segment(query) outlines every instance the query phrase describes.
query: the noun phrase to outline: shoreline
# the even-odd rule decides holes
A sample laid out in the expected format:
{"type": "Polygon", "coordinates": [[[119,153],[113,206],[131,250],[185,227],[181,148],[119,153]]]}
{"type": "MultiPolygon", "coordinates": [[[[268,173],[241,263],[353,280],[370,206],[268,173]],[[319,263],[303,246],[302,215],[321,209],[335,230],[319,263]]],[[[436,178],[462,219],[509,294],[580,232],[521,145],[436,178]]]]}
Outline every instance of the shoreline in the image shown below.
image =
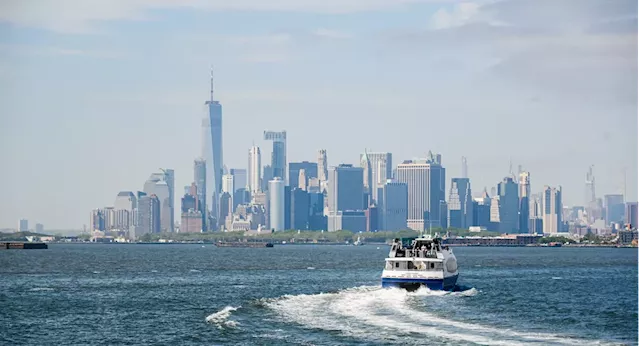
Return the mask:
{"type": "MultiPolygon", "coordinates": [[[[533,248],[537,248],[541,247],[546,248],[563,248],[561,247],[571,248],[638,248],[637,246],[609,244],[573,244],[558,246],[552,246],[544,244],[514,245],[508,244],[502,245],[490,244],[492,245],[476,244],[446,244],[450,247],[512,247],[533,248]]],[[[92,244],[115,245],[212,245],[216,246],[217,242],[207,241],[177,241],[175,242],[47,242],[47,244],[92,244]]],[[[324,246],[356,246],[339,242],[335,243],[292,242],[294,243],[288,242],[284,244],[280,242],[273,241],[274,246],[304,245],[307,246],[317,245],[324,246]]],[[[367,243],[358,246],[390,246],[390,244],[382,243],[367,243]]],[[[271,241],[262,241],[266,243],[271,241]]]]}

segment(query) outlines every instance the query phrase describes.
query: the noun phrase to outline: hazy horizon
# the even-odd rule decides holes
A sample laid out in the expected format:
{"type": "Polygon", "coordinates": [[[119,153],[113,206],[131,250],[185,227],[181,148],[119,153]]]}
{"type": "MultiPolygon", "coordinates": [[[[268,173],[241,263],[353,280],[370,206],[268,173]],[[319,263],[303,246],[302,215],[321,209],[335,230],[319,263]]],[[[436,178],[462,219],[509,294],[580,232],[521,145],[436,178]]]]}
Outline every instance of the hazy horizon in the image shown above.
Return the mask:
{"type": "Polygon", "coordinates": [[[176,212],[184,187],[193,181],[193,160],[201,155],[201,123],[209,93],[209,67],[214,65],[215,99],[223,103],[223,163],[230,168],[247,168],[248,150],[254,142],[261,147],[263,165],[270,162],[271,144],[261,139],[264,130],[287,130],[287,162],[315,161],[318,149],[326,149],[329,165],[358,162],[363,149],[393,153],[394,166],[402,160],[425,156],[429,150],[440,153],[447,172],[447,196],[451,178],[461,174],[461,157],[466,155],[473,194],[496,185],[509,173],[509,160],[531,173],[532,193],[541,192],[543,185],[562,186],[564,205],[583,205],[585,173],[593,163],[597,196],[623,192],[623,171],[626,167],[627,201],[638,201],[638,166],[637,1],[572,0],[438,1],[405,0],[279,1],[113,1],[90,4],[80,0],[64,2],[44,1],[5,1],[0,4],[0,129],[0,162],[7,172],[2,180],[0,227],[16,228],[21,217],[29,220],[29,228],[41,222],[46,230],[83,228],[92,209],[112,205],[119,191],[142,190],[145,180],[160,167],[175,169],[176,212]]]}

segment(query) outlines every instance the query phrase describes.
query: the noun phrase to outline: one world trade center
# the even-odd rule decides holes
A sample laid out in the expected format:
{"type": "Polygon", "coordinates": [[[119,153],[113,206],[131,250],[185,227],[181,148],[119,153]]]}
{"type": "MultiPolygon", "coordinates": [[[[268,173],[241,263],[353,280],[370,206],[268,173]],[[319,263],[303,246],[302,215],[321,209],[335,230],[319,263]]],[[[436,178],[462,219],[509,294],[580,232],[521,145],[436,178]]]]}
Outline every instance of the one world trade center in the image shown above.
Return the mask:
{"type": "Polygon", "coordinates": [[[207,113],[202,123],[203,129],[203,156],[206,161],[206,187],[210,194],[211,198],[211,215],[214,219],[209,228],[216,229],[220,222],[219,211],[219,198],[222,188],[223,162],[222,129],[222,106],[219,101],[215,101],[213,95],[213,69],[211,69],[211,79],[210,100],[206,101],[207,113]]]}

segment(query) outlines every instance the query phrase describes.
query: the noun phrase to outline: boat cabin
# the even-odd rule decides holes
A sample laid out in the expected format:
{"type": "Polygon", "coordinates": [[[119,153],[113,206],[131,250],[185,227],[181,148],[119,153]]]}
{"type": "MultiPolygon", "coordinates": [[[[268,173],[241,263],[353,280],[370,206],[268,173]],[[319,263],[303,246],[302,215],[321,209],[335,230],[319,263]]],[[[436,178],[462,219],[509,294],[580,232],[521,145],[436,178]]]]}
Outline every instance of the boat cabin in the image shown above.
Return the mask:
{"type": "Polygon", "coordinates": [[[401,239],[394,239],[390,252],[385,265],[385,270],[397,270],[404,271],[408,270],[427,271],[442,271],[444,257],[441,251],[449,248],[442,245],[439,239],[419,238],[403,238],[401,239]]]}
{"type": "Polygon", "coordinates": [[[410,257],[433,258],[439,258],[438,255],[442,250],[449,250],[448,246],[443,246],[438,238],[431,239],[427,238],[400,238],[402,239],[395,238],[390,249],[389,257],[393,258],[400,257],[410,257]]]}

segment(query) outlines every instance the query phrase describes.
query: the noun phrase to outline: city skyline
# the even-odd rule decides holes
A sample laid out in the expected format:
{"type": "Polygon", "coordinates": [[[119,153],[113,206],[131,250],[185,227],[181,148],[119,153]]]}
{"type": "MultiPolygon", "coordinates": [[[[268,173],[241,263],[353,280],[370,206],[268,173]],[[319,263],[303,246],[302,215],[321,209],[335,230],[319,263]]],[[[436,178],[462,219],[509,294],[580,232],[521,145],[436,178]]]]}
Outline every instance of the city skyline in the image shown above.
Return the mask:
{"type": "MultiPolygon", "coordinates": [[[[253,140],[261,149],[263,166],[270,162],[271,144],[261,138],[265,129],[287,130],[286,162],[315,161],[319,149],[326,149],[329,167],[344,163],[358,165],[362,148],[392,153],[395,163],[424,156],[431,149],[442,154],[448,177],[462,177],[461,156],[466,156],[473,195],[496,186],[509,172],[509,158],[531,173],[531,192],[541,193],[544,185],[561,186],[564,205],[584,205],[585,173],[593,163],[597,197],[623,192],[623,171],[626,167],[626,201],[637,201],[637,146],[628,144],[628,137],[637,140],[637,79],[624,76],[638,74],[630,45],[637,48],[637,34],[631,34],[623,20],[603,22],[637,8],[637,3],[621,2],[599,15],[585,10],[572,12],[569,3],[560,0],[558,7],[566,22],[550,26],[553,36],[524,37],[519,51],[495,52],[498,68],[475,65],[454,53],[463,47],[443,42],[453,34],[470,40],[472,28],[481,28],[477,34],[519,37],[517,33],[486,22],[486,13],[498,13],[496,20],[515,22],[518,16],[530,16],[519,25],[535,31],[535,13],[514,14],[503,6],[479,4],[474,9],[448,4],[380,5],[397,9],[397,14],[374,9],[366,18],[390,18],[387,26],[374,25],[368,20],[350,25],[338,19],[334,29],[319,30],[338,15],[307,8],[298,15],[310,19],[308,27],[280,12],[293,29],[283,29],[258,11],[249,7],[232,15],[240,17],[256,16],[263,21],[248,30],[236,30],[231,22],[202,28],[193,46],[202,49],[185,61],[170,55],[142,68],[143,56],[106,58],[97,53],[116,47],[134,55],[143,53],[125,39],[120,47],[88,46],[88,40],[99,33],[60,33],[62,23],[50,20],[45,28],[15,29],[14,24],[25,24],[24,11],[2,11],[0,28],[14,30],[0,38],[7,55],[0,60],[0,83],[9,93],[0,96],[2,116],[0,161],[10,168],[3,184],[0,227],[12,227],[20,219],[36,220],[51,229],[81,228],[90,210],[111,204],[118,191],[139,190],[144,179],[161,167],[174,169],[176,190],[193,182],[193,160],[200,155],[199,126],[205,111],[201,107],[208,86],[206,72],[212,60],[215,68],[216,98],[224,105],[223,152],[226,167],[247,169],[247,152],[253,140]],[[225,29],[238,34],[229,36],[260,49],[284,49],[301,56],[306,39],[313,42],[319,54],[336,62],[331,69],[319,68],[317,60],[294,59],[285,64],[275,59],[250,62],[238,60],[238,47],[219,57],[201,43],[219,43],[222,49],[234,43],[219,39],[225,29]],[[531,61],[542,48],[535,38],[556,46],[570,37],[587,52],[564,51],[565,56],[543,55],[544,63],[531,61]],[[406,20],[412,28],[394,43],[377,36],[381,31],[387,34],[400,28],[399,20],[406,20]],[[576,64],[559,77],[550,75],[568,56],[576,64]],[[427,54],[424,43],[445,49],[455,59],[427,54]],[[117,82],[107,74],[124,74],[122,63],[140,68],[117,82]],[[381,45],[393,45],[392,52],[370,55],[381,45]],[[586,33],[567,37],[573,28],[590,28],[586,33]],[[415,10],[429,20],[421,24],[409,10],[415,10]],[[532,66],[539,75],[524,74],[525,66],[532,66]],[[614,49],[614,59],[603,57],[604,52],[614,49]],[[210,30],[212,42],[200,42],[210,30]],[[63,193],[81,189],[80,197],[63,193]],[[430,58],[419,64],[413,56],[430,58]],[[443,131],[424,131],[434,125],[443,131]],[[92,89],[98,83],[97,94],[84,91],[92,89]],[[37,93],[41,99],[33,102],[32,93],[37,93]],[[304,70],[307,81],[298,77],[304,70]]],[[[226,15],[223,10],[189,10],[184,15],[197,21],[226,15]]],[[[98,26],[118,37],[124,24],[117,15],[98,26]]],[[[149,25],[180,26],[186,20],[168,15],[149,25]]],[[[79,13],[65,25],[82,24],[91,29],[95,24],[79,13]]],[[[136,39],[144,38],[143,23],[135,21],[126,24],[138,29],[136,39]]],[[[490,57],[471,48],[484,64],[490,57]]],[[[362,8],[353,8],[348,16],[364,13],[362,8]]],[[[450,182],[447,178],[445,192],[449,194],[450,182]]]]}

